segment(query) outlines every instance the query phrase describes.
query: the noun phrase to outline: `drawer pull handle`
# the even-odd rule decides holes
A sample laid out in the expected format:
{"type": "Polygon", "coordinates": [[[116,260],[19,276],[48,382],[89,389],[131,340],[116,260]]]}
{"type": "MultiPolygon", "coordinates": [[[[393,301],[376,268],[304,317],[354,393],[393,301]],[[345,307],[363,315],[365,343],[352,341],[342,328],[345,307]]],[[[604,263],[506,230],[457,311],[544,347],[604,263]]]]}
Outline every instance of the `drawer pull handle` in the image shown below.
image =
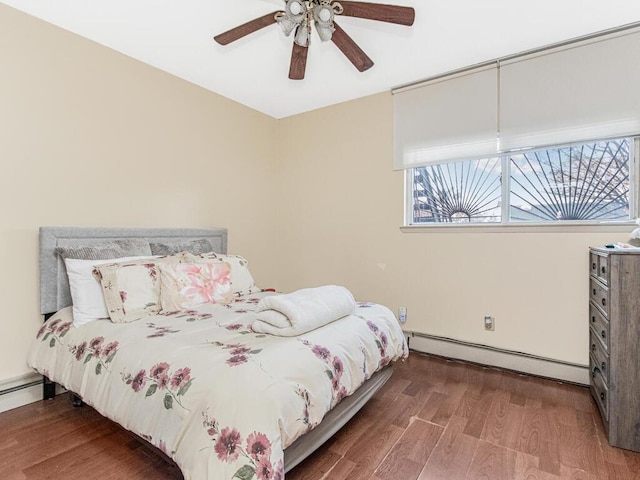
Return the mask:
{"type": "Polygon", "coordinates": [[[601,331],[601,335],[602,339],[606,339],[606,331],[602,330],[604,331],[601,331]]]}
{"type": "Polygon", "coordinates": [[[592,264],[592,270],[596,270],[596,264],[594,261],[592,264]]]}
{"type": "Polygon", "coordinates": [[[601,392],[600,395],[601,400],[604,401],[605,399],[605,392],[601,392]]]}
{"type": "Polygon", "coordinates": [[[595,297],[596,293],[596,291],[595,287],[592,291],[592,293],[595,297]]]}
{"type": "Polygon", "coordinates": [[[603,267],[601,267],[601,273],[604,274],[606,273],[606,269],[603,265],[603,267]]]}
{"type": "Polygon", "coordinates": [[[604,373],[606,370],[606,362],[602,361],[604,362],[601,362],[601,368],[604,373]]]}
{"type": "Polygon", "coordinates": [[[591,349],[594,353],[596,349],[596,346],[594,342],[591,346],[591,349]]]}
{"type": "Polygon", "coordinates": [[[594,323],[595,323],[595,316],[592,316],[591,318],[591,322],[594,323]]]}
{"type": "Polygon", "coordinates": [[[601,301],[603,306],[606,306],[606,299],[604,298],[603,297],[601,301]]]}
{"type": "Polygon", "coordinates": [[[599,367],[594,367],[591,375],[592,378],[595,379],[597,373],[601,371],[597,368],[599,367]]]}

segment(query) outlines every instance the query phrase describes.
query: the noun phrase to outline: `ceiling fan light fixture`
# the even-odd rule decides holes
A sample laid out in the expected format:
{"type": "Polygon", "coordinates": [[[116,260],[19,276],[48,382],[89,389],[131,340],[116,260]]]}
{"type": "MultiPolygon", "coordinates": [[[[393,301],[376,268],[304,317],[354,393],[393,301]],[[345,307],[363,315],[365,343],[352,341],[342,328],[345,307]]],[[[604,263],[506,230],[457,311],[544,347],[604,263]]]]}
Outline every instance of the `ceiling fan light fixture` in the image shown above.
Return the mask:
{"type": "Polygon", "coordinates": [[[334,9],[329,4],[324,3],[320,4],[316,4],[313,9],[314,22],[316,29],[321,41],[325,42],[330,40],[335,29],[333,25],[334,9]]]}
{"type": "Polygon", "coordinates": [[[332,24],[328,25],[323,25],[316,22],[316,30],[322,42],[326,42],[331,40],[333,33],[335,29],[332,24]]]}
{"type": "Polygon", "coordinates": [[[292,19],[284,12],[280,12],[279,11],[280,15],[276,14],[276,21],[282,30],[284,34],[288,37],[291,33],[300,23],[292,19]]]}
{"type": "Polygon", "coordinates": [[[316,30],[322,42],[326,42],[331,41],[334,30],[333,26],[325,27],[320,26],[316,26],[316,30]]]}
{"type": "Polygon", "coordinates": [[[299,0],[287,0],[287,4],[284,8],[288,16],[292,19],[299,22],[301,21],[307,11],[307,7],[299,0]]]}
{"type": "Polygon", "coordinates": [[[284,12],[280,12],[276,15],[275,19],[286,36],[289,36],[294,29],[304,23],[307,15],[307,6],[300,0],[287,0],[286,3],[284,12]]]}
{"type": "Polygon", "coordinates": [[[294,38],[294,42],[300,46],[305,47],[309,47],[310,34],[310,30],[309,25],[305,22],[301,23],[303,24],[298,25],[294,38]]]}
{"type": "Polygon", "coordinates": [[[332,7],[326,4],[318,4],[314,6],[313,11],[315,21],[320,23],[327,24],[332,22],[334,17],[334,11],[332,7]]]}

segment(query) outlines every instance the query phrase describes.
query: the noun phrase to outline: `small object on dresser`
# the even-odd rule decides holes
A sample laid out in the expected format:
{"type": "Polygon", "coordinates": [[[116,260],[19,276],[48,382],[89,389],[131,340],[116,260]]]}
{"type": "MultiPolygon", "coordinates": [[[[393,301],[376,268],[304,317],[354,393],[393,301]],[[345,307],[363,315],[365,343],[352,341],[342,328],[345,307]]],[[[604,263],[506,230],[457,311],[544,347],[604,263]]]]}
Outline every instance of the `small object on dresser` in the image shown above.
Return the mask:
{"type": "Polygon", "coordinates": [[[615,243],[605,244],[605,248],[612,249],[638,249],[638,247],[628,243],[618,242],[615,243]]]}

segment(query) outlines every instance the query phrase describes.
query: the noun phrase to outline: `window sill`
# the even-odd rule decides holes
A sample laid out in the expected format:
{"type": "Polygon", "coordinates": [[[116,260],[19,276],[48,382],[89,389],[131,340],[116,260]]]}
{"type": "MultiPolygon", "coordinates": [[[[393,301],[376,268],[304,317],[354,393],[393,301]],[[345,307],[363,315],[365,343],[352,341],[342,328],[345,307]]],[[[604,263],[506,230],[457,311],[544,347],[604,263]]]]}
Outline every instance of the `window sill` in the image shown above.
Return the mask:
{"type": "Polygon", "coordinates": [[[560,223],[556,224],[538,223],[516,224],[517,223],[505,224],[452,224],[412,225],[400,227],[401,232],[406,233],[518,233],[629,233],[639,226],[634,221],[624,222],[584,223],[560,223]]]}

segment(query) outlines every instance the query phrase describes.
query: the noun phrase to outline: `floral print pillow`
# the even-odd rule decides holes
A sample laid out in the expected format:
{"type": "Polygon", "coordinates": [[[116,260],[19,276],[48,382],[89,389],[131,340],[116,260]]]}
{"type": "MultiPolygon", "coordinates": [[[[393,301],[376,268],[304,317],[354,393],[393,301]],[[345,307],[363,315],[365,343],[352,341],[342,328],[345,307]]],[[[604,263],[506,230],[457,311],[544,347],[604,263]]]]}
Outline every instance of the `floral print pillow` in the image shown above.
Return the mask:
{"type": "Polygon", "coordinates": [[[232,301],[232,295],[230,278],[231,270],[230,264],[226,262],[212,262],[208,263],[182,263],[174,265],[160,265],[161,285],[161,306],[163,311],[172,311],[187,310],[206,303],[216,303],[227,304],[232,301]]]}
{"type": "Polygon", "coordinates": [[[239,255],[231,255],[217,254],[212,252],[195,255],[185,252],[183,254],[183,262],[202,263],[215,263],[224,262],[229,264],[231,269],[230,278],[230,286],[232,294],[239,295],[246,295],[260,291],[256,285],[253,277],[248,267],[248,261],[239,255]]]}
{"type": "Polygon", "coordinates": [[[178,255],[155,258],[143,259],[136,261],[95,266],[94,276],[99,280],[110,320],[118,323],[134,321],[156,313],[160,311],[160,295],[159,264],[174,264],[179,263],[181,257],[178,255]]]}

